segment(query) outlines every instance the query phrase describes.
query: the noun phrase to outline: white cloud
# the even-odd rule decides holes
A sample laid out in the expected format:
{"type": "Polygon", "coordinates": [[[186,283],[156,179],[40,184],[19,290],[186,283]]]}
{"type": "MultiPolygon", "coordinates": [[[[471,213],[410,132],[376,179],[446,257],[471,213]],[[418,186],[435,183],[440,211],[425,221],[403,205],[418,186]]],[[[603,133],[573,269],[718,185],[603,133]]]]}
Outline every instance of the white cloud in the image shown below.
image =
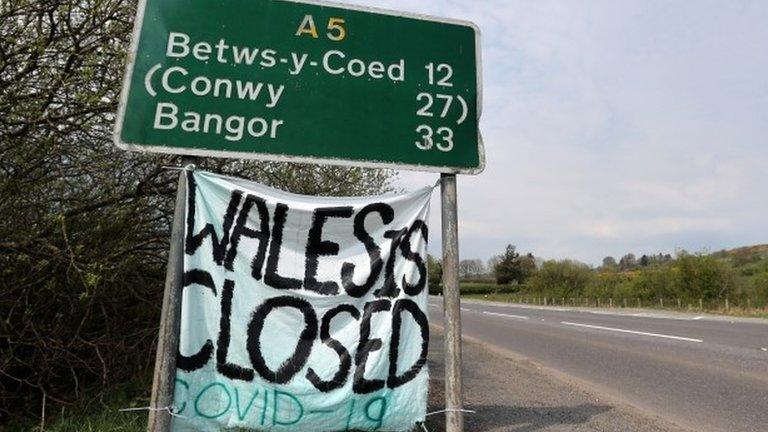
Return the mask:
{"type": "MultiPolygon", "coordinates": [[[[613,1],[406,0],[358,1],[357,3],[476,21],[483,32],[484,101],[482,128],[488,155],[488,167],[481,176],[459,178],[462,256],[488,258],[510,242],[545,258],[570,257],[597,264],[602,256],[704,248],[715,249],[768,241],[768,53],[764,46],[768,36],[768,3],[760,1],[721,2],[613,1]]],[[[424,184],[434,181],[435,175],[403,173],[404,183],[424,184]]],[[[432,227],[439,227],[439,201],[434,201],[432,227]]],[[[434,228],[432,250],[439,250],[439,229],[434,228]]]]}

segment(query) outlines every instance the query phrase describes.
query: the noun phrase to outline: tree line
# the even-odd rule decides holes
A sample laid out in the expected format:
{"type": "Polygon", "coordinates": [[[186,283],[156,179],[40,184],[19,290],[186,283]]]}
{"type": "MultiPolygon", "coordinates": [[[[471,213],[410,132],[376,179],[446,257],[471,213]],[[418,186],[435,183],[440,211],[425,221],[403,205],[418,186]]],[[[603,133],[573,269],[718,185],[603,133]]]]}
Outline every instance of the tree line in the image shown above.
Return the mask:
{"type": "MultiPolygon", "coordinates": [[[[462,260],[460,266],[460,276],[464,282],[486,283],[485,288],[476,292],[501,292],[526,296],[545,297],[560,300],[579,298],[630,299],[648,302],[666,299],[694,302],[709,302],[728,299],[757,306],[768,304],[768,245],[741,248],[713,253],[693,253],[678,251],[675,255],[669,254],[641,255],[639,259],[631,252],[617,260],[610,256],[603,259],[601,266],[593,267],[575,260],[540,260],[531,253],[519,253],[514,245],[508,245],[501,254],[493,257],[484,264],[479,260],[462,260]],[[497,288],[488,287],[493,283],[497,288]]],[[[439,285],[440,262],[430,257],[430,283],[439,285]]],[[[469,284],[465,284],[467,291],[472,290],[469,284]]]]}

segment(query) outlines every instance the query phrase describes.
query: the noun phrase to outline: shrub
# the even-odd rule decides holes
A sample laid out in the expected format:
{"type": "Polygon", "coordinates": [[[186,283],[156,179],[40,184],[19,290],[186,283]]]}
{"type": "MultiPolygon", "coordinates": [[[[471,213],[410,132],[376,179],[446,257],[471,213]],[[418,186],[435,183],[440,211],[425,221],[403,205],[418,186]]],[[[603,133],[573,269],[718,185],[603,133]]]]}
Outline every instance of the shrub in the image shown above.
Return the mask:
{"type": "Polygon", "coordinates": [[[521,256],[513,245],[508,245],[504,253],[500,256],[493,270],[498,285],[505,285],[511,282],[524,283],[527,278],[536,271],[535,259],[531,253],[521,256]]]}
{"type": "MultiPolygon", "coordinates": [[[[474,295],[497,294],[513,294],[520,291],[520,285],[513,284],[511,285],[497,285],[493,282],[477,283],[460,282],[460,291],[461,295],[474,295]]],[[[429,287],[429,295],[442,295],[443,293],[442,285],[430,284],[429,287]]]]}
{"type": "Polygon", "coordinates": [[[433,283],[429,282],[431,283],[428,283],[428,291],[429,295],[442,295],[443,290],[442,289],[442,285],[437,283],[433,283]]]}
{"type": "MultiPolygon", "coordinates": [[[[440,261],[430,254],[427,255],[428,281],[430,287],[440,285],[442,281],[442,265],[440,261]]],[[[430,294],[432,293],[430,290],[430,294]]]]}
{"type": "Polygon", "coordinates": [[[541,295],[555,297],[557,298],[564,297],[568,298],[581,296],[585,291],[586,287],[591,283],[595,276],[593,271],[586,265],[572,260],[564,260],[560,261],[546,261],[538,271],[530,278],[525,291],[541,295]]]}
{"type": "Polygon", "coordinates": [[[764,304],[768,301],[768,272],[756,274],[749,280],[748,289],[748,296],[754,299],[758,302],[764,304]]]}
{"type": "Polygon", "coordinates": [[[519,289],[519,285],[497,285],[494,283],[462,283],[460,286],[461,295],[479,295],[486,294],[509,293],[517,292],[519,289]]]}
{"type": "Polygon", "coordinates": [[[736,275],[731,266],[726,262],[709,255],[699,255],[681,254],[675,262],[674,268],[679,272],[675,295],[682,296],[689,296],[693,298],[701,298],[705,300],[723,298],[734,293],[737,284],[736,275]]]}
{"type": "Polygon", "coordinates": [[[679,273],[675,268],[667,266],[648,268],[636,273],[627,283],[627,292],[630,296],[647,300],[653,299],[675,297],[685,297],[679,290],[680,284],[679,279],[679,273]]]}
{"type": "Polygon", "coordinates": [[[629,291],[627,288],[632,279],[632,275],[628,273],[601,272],[596,274],[587,286],[584,293],[585,297],[612,298],[618,298],[622,296],[625,291],[629,291]]]}
{"type": "Polygon", "coordinates": [[[462,278],[460,281],[461,284],[496,284],[496,280],[491,278],[477,277],[473,278],[462,278]]]}

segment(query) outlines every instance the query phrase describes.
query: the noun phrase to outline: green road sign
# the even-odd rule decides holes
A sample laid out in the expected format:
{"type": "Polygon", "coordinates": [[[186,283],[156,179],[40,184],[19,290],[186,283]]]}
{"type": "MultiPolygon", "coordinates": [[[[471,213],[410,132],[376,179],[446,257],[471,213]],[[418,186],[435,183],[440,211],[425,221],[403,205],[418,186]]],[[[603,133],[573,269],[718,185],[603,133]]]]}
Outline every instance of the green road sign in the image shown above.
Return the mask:
{"type": "Polygon", "coordinates": [[[478,127],[480,101],[479,34],[474,24],[328,3],[278,0],[140,0],[115,133],[115,144],[127,150],[211,156],[323,163],[457,173],[479,173],[484,168],[484,153],[478,127]]]}

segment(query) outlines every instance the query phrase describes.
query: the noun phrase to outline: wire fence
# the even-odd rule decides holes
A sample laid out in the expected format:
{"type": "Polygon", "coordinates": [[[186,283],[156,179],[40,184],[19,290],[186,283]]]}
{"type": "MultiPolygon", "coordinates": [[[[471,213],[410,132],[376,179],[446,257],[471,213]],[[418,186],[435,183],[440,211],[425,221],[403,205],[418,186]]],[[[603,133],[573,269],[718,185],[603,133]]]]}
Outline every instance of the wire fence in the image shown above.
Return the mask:
{"type": "MultiPolygon", "coordinates": [[[[524,304],[547,306],[640,309],[658,309],[695,312],[706,312],[768,316],[768,299],[757,299],[745,296],[739,296],[716,298],[698,298],[689,296],[667,297],[644,297],[630,296],[622,297],[588,296],[568,297],[525,294],[523,286],[507,285],[496,285],[491,283],[475,282],[461,282],[461,296],[524,304]]],[[[429,292],[433,295],[442,295],[442,287],[438,284],[429,284],[429,292]]]]}
{"type": "Polygon", "coordinates": [[[748,298],[724,298],[714,299],[692,298],[664,298],[646,299],[635,297],[609,298],[597,297],[564,297],[530,296],[501,293],[480,294],[474,294],[475,296],[490,297],[503,297],[504,301],[523,304],[547,306],[578,307],[607,308],[616,308],[659,309],[685,311],[714,312],[764,311],[768,314],[768,300],[755,300],[748,298]]]}

